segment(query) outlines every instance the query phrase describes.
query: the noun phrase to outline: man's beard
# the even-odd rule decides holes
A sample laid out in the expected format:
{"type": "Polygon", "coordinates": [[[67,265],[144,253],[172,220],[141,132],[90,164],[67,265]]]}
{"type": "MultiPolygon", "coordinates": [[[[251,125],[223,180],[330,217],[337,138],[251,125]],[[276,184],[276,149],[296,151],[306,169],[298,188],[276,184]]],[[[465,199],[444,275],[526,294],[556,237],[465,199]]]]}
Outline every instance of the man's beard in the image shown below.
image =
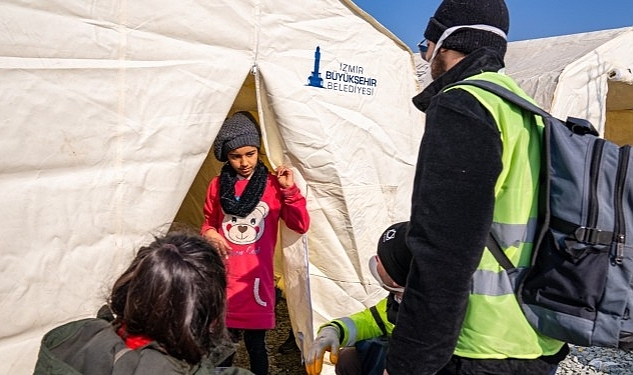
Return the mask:
{"type": "Polygon", "coordinates": [[[430,66],[431,70],[431,76],[434,81],[436,79],[447,71],[446,67],[446,63],[445,60],[442,55],[438,53],[433,59],[430,66]]]}

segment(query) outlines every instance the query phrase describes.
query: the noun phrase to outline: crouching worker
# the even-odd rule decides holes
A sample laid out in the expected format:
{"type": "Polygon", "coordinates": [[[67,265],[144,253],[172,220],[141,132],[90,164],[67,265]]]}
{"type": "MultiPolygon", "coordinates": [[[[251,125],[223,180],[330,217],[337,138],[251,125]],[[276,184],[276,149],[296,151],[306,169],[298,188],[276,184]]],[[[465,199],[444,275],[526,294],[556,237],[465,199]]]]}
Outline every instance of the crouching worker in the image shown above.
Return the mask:
{"type": "Polygon", "coordinates": [[[335,319],[320,327],[319,331],[306,356],[306,368],[308,375],[317,375],[321,373],[325,351],[329,351],[331,360],[335,365],[336,375],[366,375],[383,374],[389,338],[396,322],[399,304],[402,299],[412,255],[406,246],[405,239],[408,222],[402,222],[390,226],[382,234],[377,246],[377,254],[370,259],[369,266],[372,274],[384,289],[390,292],[388,296],[374,306],[346,317],[335,319]]]}
{"type": "Polygon", "coordinates": [[[141,248],[127,269],[115,282],[107,304],[100,310],[97,318],[88,318],[67,323],[48,332],[43,338],[34,374],[92,374],[97,375],[126,374],[211,375],[220,373],[224,375],[253,375],[250,371],[236,367],[221,369],[214,367],[234,352],[234,347],[228,338],[224,322],[226,291],[226,275],[223,259],[204,237],[196,234],[173,233],[156,239],[149,245],[141,248]]]}

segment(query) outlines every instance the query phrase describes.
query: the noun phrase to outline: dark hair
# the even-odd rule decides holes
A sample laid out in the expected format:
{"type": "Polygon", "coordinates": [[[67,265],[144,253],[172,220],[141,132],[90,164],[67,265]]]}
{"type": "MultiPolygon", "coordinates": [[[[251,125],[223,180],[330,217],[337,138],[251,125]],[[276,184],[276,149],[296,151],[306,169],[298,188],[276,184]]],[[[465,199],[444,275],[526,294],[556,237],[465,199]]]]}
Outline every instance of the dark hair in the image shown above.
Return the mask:
{"type": "Polygon", "coordinates": [[[226,335],[224,316],[226,301],[226,275],[224,263],[215,248],[201,236],[180,232],[175,232],[156,239],[150,245],[140,248],[128,269],[115,282],[110,298],[110,308],[117,317],[113,323],[115,327],[124,324],[127,333],[134,334],[143,334],[156,341],[167,354],[195,365],[226,335]]]}

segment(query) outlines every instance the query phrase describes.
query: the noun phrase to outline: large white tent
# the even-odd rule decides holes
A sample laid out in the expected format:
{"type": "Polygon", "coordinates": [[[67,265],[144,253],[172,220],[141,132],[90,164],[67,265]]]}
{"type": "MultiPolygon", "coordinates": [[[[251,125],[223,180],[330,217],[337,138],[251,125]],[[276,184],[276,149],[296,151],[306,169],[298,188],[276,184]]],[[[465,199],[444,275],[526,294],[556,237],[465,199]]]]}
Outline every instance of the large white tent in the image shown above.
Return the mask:
{"type": "Polygon", "coordinates": [[[511,76],[546,109],[556,116],[564,120],[569,116],[589,119],[603,137],[619,143],[633,143],[633,27],[622,28],[514,42],[509,43],[508,51],[506,56],[507,74],[511,76]]]}
{"type": "Polygon", "coordinates": [[[393,222],[408,219],[412,174],[423,129],[423,117],[409,102],[419,89],[410,49],[349,0],[306,1],[242,0],[124,1],[10,0],[0,3],[0,193],[0,317],[0,374],[24,374],[32,371],[43,332],[66,321],[94,315],[107,296],[112,280],[124,269],[138,247],[168,230],[174,221],[195,227],[200,226],[206,185],[220,168],[209,152],[216,133],[228,113],[248,109],[259,118],[264,141],[263,150],[270,166],[290,165],[307,200],[313,224],[306,237],[281,230],[280,261],[293,328],[302,343],[309,342],[317,326],[328,319],[358,310],[385,296],[365,267],[381,231],[393,222]]]}

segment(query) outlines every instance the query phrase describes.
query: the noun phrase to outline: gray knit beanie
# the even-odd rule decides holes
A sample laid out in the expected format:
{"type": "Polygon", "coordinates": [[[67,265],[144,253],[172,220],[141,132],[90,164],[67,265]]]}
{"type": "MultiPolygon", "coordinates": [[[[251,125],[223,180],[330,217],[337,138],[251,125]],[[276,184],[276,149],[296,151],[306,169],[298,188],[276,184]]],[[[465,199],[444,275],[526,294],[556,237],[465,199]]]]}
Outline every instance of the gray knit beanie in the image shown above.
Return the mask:
{"type": "Polygon", "coordinates": [[[248,111],[239,111],[229,118],[225,120],[216,137],[213,147],[214,154],[217,160],[224,163],[228,160],[227,155],[231,150],[246,146],[260,147],[260,136],[255,118],[248,111]]]}
{"type": "MultiPolygon", "coordinates": [[[[427,40],[437,43],[444,31],[449,28],[455,26],[484,24],[495,27],[503,31],[507,36],[509,29],[509,13],[504,0],[443,0],[428,24],[424,36],[427,40]]],[[[491,47],[497,50],[503,59],[507,48],[507,40],[500,36],[488,31],[464,28],[456,31],[444,40],[441,47],[468,54],[484,46],[491,47]]]]}

